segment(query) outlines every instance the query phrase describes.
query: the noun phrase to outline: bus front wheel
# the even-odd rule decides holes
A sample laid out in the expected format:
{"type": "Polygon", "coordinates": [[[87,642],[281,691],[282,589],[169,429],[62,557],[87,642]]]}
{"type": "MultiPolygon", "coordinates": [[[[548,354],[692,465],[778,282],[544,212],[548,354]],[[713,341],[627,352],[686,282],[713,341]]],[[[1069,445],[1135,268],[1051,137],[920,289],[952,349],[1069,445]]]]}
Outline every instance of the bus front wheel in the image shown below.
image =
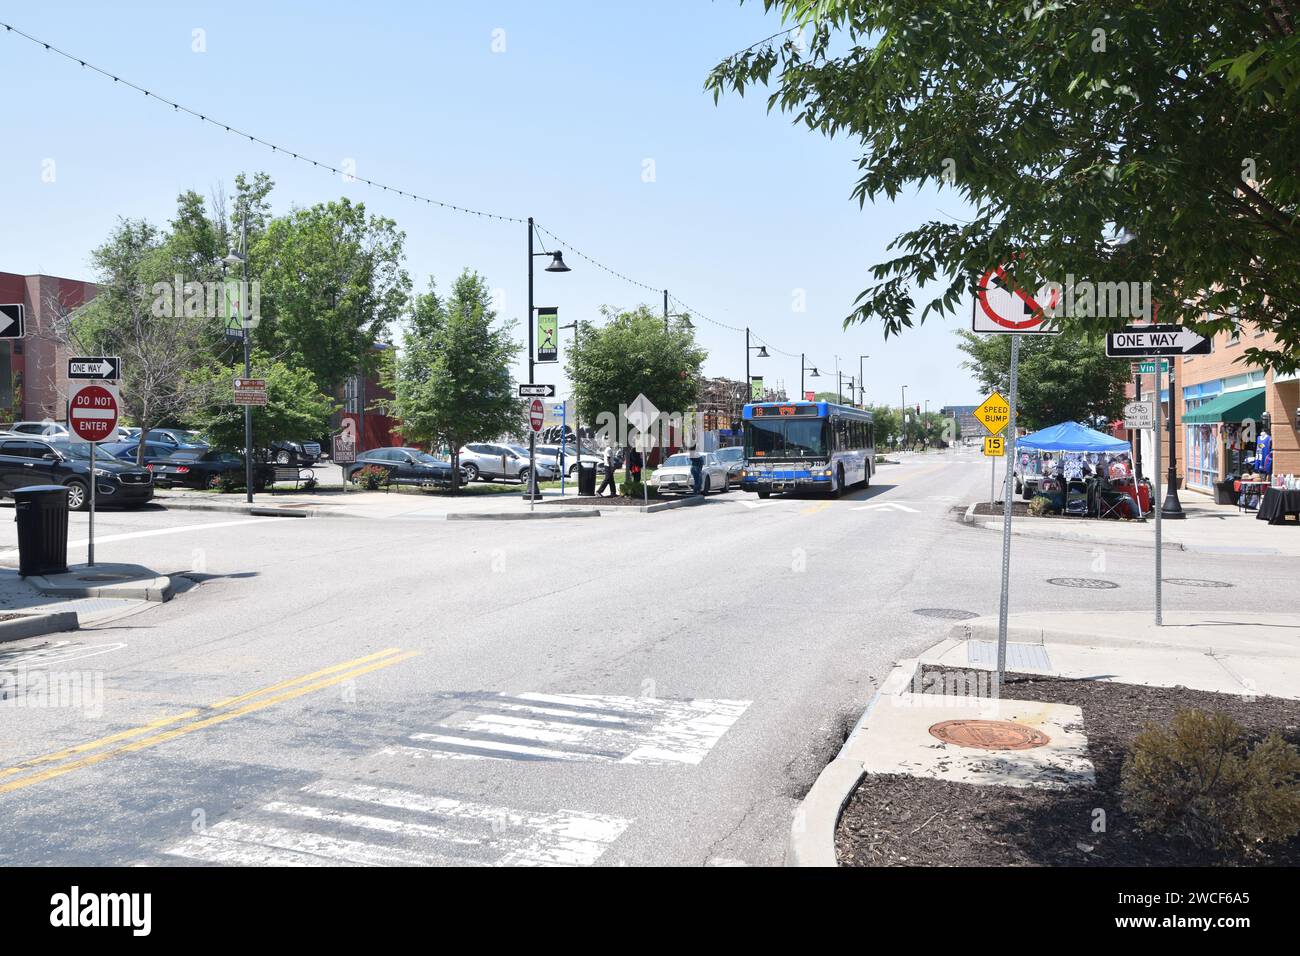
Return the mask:
{"type": "Polygon", "coordinates": [[[766,499],[770,497],[770,491],[765,491],[761,490],[756,492],[760,499],[766,499]]]}

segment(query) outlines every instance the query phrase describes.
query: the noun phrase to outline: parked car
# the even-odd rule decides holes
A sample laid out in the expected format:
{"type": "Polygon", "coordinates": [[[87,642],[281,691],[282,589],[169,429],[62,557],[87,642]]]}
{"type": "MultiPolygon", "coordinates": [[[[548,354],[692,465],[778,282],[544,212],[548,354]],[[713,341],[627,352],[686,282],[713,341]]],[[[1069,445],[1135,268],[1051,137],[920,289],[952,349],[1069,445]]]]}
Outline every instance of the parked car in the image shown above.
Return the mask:
{"type": "MultiPolygon", "coordinates": [[[[403,447],[391,447],[374,449],[361,453],[355,463],[345,466],[347,480],[355,480],[356,473],[367,466],[381,467],[388,471],[392,483],[422,486],[441,485],[450,485],[452,480],[452,469],[449,461],[437,458],[417,448],[403,447]]],[[[465,485],[470,481],[467,469],[461,467],[460,482],[465,485]]]]}
{"type": "MultiPolygon", "coordinates": [[[[524,482],[528,480],[529,464],[528,450],[517,446],[475,443],[462,447],[459,452],[461,469],[471,481],[482,479],[509,479],[524,482]]],[[[558,466],[539,458],[537,466],[538,480],[553,480],[559,477],[558,466]]]]}
{"type": "Polygon", "coordinates": [[[745,461],[744,448],[740,446],[717,449],[714,453],[719,462],[727,466],[728,474],[728,485],[740,482],[741,473],[744,469],[745,461]]]}
{"type": "MultiPolygon", "coordinates": [[[[137,449],[140,443],[134,439],[115,442],[104,442],[99,445],[100,452],[120,460],[134,463],[137,459],[137,449]]],[[[170,457],[178,449],[174,446],[156,442],[146,441],[143,461],[146,466],[152,462],[170,457]]]]}
{"type": "Polygon", "coordinates": [[[200,438],[197,433],[188,430],[173,428],[150,429],[146,436],[146,440],[165,444],[184,449],[206,448],[210,447],[208,443],[200,438]]]}
{"type": "MultiPolygon", "coordinates": [[[[575,447],[570,443],[564,450],[564,467],[568,476],[573,479],[577,477],[579,462],[596,466],[598,470],[603,466],[603,457],[596,455],[584,453],[579,460],[575,460],[575,447]]],[[[537,445],[536,450],[538,460],[554,467],[556,474],[560,472],[559,457],[561,448],[557,445],[537,445]]]]}
{"type": "MultiPolygon", "coordinates": [[[[179,485],[194,488],[214,488],[223,477],[231,481],[242,485],[246,477],[245,461],[242,456],[231,452],[202,448],[175,449],[170,456],[153,461],[149,466],[156,484],[163,486],[179,485]]],[[[254,462],[253,482],[255,490],[262,490],[274,480],[274,468],[264,463],[254,462]]]]}
{"type": "MultiPolygon", "coordinates": [[[[652,475],[650,479],[650,486],[660,491],[692,493],[694,488],[690,455],[682,453],[673,455],[666,459],[652,475]]],[[[702,495],[712,492],[722,493],[729,490],[728,466],[718,460],[714,453],[706,453],[703,457],[702,495]]]]}
{"type": "Polygon", "coordinates": [[[269,456],[276,464],[284,466],[292,465],[309,466],[316,464],[321,459],[322,447],[318,442],[312,441],[301,442],[289,440],[279,440],[271,443],[269,456]]]}
{"type": "MultiPolygon", "coordinates": [[[[68,488],[69,508],[76,511],[87,510],[90,498],[90,445],[84,442],[21,436],[0,437],[0,494],[8,496],[17,488],[35,484],[61,484],[68,488]]],[[[99,454],[97,449],[94,470],[97,506],[140,506],[153,498],[154,488],[150,471],[99,454]]]]}
{"type": "Polygon", "coordinates": [[[30,435],[39,437],[68,438],[74,438],[69,428],[65,423],[50,421],[19,421],[10,426],[7,431],[14,434],[30,435]]]}

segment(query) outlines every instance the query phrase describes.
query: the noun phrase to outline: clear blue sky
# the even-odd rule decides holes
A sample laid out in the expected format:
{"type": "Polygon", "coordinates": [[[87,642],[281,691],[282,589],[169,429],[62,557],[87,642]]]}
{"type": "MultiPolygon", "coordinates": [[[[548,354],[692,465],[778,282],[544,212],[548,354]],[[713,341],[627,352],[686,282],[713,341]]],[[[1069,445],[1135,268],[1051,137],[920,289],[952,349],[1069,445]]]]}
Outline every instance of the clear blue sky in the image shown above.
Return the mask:
{"type": "MultiPolygon", "coordinates": [[[[954,347],[958,317],[885,340],[880,326],[840,326],[892,236],[942,212],[962,215],[957,199],[922,191],[860,210],[850,198],[858,152],[851,142],[826,140],[766,111],[763,91],[714,103],[702,83],[717,60],[781,28],[758,4],[734,1],[394,3],[390,2],[53,2],[0,4],[0,19],[163,95],[301,153],[338,164],[355,159],[358,175],[449,202],[536,219],[577,248],[729,325],[744,327],[786,353],[806,352],[825,376],[807,386],[833,391],[835,361],[854,375],[865,352],[868,401],[897,404],[903,383],[910,403],[972,404],[981,397],[954,347]],[[192,51],[194,30],[203,29],[207,52],[192,51]],[[504,30],[505,52],[492,52],[495,30],[504,30]],[[796,290],[805,290],[807,311],[793,310],[796,290]],[[643,182],[644,161],[654,161],[655,182],[643,182]]],[[[167,223],[178,192],[191,187],[206,195],[241,171],[266,170],[278,184],[271,198],[276,211],[347,195],[396,220],[407,236],[407,266],[419,289],[434,275],[444,287],[465,265],[480,271],[503,296],[502,314],[522,320],[526,311],[525,227],[458,215],[338,178],[212,128],[0,30],[5,77],[5,146],[0,152],[5,229],[0,232],[0,271],[90,278],[89,254],[122,215],[167,223]],[[55,182],[42,182],[45,161],[54,160],[55,182]]],[[[573,273],[537,277],[537,304],[559,306],[562,322],[595,317],[598,306],[662,301],[568,255],[573,273]]],[[[699,321],[698,338],[709,351],[706,373],[741,378],[744,373],[744,335],[699,321]]],[[[800,361],[775,352],[752,370],[797,391],[800,361]]],[[[558,366],[541,366],[538,381],[563,381],[558,366]]]]}

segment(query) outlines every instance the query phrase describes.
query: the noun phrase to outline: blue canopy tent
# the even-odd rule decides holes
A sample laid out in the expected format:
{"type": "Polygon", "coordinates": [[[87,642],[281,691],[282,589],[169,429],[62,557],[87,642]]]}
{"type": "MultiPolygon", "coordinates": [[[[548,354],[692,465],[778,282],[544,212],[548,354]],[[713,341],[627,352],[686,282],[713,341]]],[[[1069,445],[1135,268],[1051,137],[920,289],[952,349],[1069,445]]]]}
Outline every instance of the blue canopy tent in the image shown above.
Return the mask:
{"type": "Polygon", "coordinates": [[[1038,450],[1044,452],[1084,452],[1113,454],[1132,451],[1130,442],[1109,436],[1073,421],[1067,421],[1016,439],[1016,449],[1038,450]]]}

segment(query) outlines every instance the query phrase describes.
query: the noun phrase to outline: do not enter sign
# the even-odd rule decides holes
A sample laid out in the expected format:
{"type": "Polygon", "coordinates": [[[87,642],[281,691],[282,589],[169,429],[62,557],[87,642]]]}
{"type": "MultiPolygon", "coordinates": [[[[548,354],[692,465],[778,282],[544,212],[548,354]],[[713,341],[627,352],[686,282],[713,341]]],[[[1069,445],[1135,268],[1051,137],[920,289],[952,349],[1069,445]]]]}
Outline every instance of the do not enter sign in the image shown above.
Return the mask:
{"type": "Polygon", "coordinates": [[[115,437],[121,402],[116,389],[112,385],[98,384],[87,384],[77,388],[72,392],[69,402],[69,426],[75,435],[88,442],[98,442],[115,437]]]}
{"type": "Polygon", "coordinates": [[[543,426],[544,418],[544,406],[541,400],[535,399],[531,402],[530,409],[530,426],[534,432],[539,432],[543,426]]]}

